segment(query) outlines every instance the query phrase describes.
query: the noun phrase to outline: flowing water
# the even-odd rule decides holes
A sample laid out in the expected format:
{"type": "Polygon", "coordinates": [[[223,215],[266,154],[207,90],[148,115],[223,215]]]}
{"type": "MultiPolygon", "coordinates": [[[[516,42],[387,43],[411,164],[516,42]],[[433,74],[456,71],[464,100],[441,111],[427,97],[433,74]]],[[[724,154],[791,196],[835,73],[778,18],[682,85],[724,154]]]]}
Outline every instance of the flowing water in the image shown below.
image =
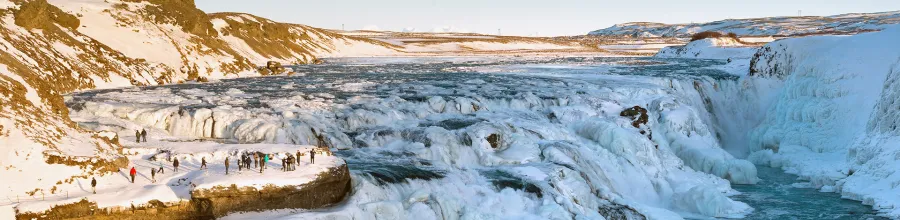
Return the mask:
{"type": "MultiPolygon", "coordinates": [[[[297,75],[222,80],[205,84],[186,84],[132,89],[97,90],[72,95],[67,101],[77,122],[84,128],[114,130],[124,126],[121,119],[160,129],[187,141],[213,137],[224,143],[249,143],[326,144],[342,150],[335,153],[347,161],[354,177],[354,193],[342,206],[296,214],[303,218],[359,217],[421,219],[446,218],[493,219],[571,219],[577,217],[641,218],[640,212],[658,217],[679,214],[686,217],[724,213],[722,217],[742,217],[750,208],[721,196],[726,194],[755,208],[747,219],[864,219],[875,215],[871,208],[833,194],[792,187],[797,178],[772,168],[758,168],[759,184],[729,186],[727,181],[696,171],[715,172],[690,161],[712,161],[735,160],[721,155],[722,150],[668,145],[678,138],[715,142],[724,133],[708,134],[715,123],[727,123],[709,110],[717,108],[708,93],[724,89],[740,78],[715,68],[723,61],[638,58],[573,58],[529,59],[437,58],[329,60],[331,64],[293,67],[297,75]],[[637,105],[646,106],[655,114],[650,131],[632,128],[632,122],[620,115],[621,109],[637,105]],[[217,123],[203,123],[214,115],[217,123]]],[[[734,178],[734,174],[714,174],[724,178],[734,178]]]]}
{"type": "Polygon", "coordinates": [[[777,168],[763,167],[758,167],[759,177],[763,180],[754,185],[736,185],[732,187],[744,194],[732,197],[754,207],[757,210],[745,219],[876,219],[888,219],[877,216],[877,212],[873,210],[871,206],[866,206],[857,201],[842,199],[838,193],[823,193],[815,189],[798,187],[793,186],[798,182],[796,175],[788,174],[777,168]]]}

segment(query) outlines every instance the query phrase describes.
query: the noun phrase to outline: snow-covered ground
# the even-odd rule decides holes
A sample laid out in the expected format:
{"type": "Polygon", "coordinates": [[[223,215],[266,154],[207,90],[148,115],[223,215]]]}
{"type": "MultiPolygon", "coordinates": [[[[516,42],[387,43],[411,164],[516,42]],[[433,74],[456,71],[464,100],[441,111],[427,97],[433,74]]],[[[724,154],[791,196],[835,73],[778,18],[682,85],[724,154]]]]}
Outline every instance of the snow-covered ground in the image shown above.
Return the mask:
{"type": "MultiPolygon", "coordinates": [[[[305,145],[275,144],[236,144],[218,143],[211,140],[187,140],[169,136],[165,132],[150,130],[147,142],[136,143],[133,130],[120,130],[119,141],[127,148],[124,152],[130,161],[127,169],[123,169],[116,173],[103,176],[88,176],[84,178],[73,178],[71,183],[56,185],[57,195],[38,195],[29,197],[11,198],[0,203],[4,206],[10,205],[20,212],[41,212],[57,205],[74,203],[84,199],[97,203],[98,208],[117,207],[126,207],[145,204],[152,200],[167,202],[187,201],[191,199],[190,190],[201,189],[232,186],[261,188],[266,185],[279,186],[298,186],[313,180],[321,173],[344,164],[344,160],[323,154],[317,155],[313,164],[308,156],[301,157],[296,171],[282,172],[280,160],[288,154],[295,154],[299,151],[309,156],[308,152],[316,147],[305,145]],[[238,171],[236,159],[244,152],[261,152],[275,155],[268,164],[268,169],[261,173],[258,168],[238,171]],[[131,167],[135,168],[137,172],[135,183],[131,183],[129,173],[131,167]],[[165,173],[157,173],[153,183],[150,169],[158,169],[162,167],[165,173]],[[172,161],[166,160],[176,158],[180,161],[179,170],[175,173],[172,161]],[[91,193],[91,178],[97,178],[96,194],[91,193]],[[227,156],[230,160],[229,175],[225,174],[225,160],[227,156]],[[200,169],[201,162],[205,157],[208,169],[200,169]],[[160,153],[166,151],[172,153],[160,153]]],[[[106,126],[139,128],[141,126],[124,120],[117,123],[106,121],[106,126]]],[[[0,215],[4,219],[10,215],[0,215]]]]}
{"type": "Polygon", "coordinates": [[[846,14],[822,17],[816,16],[792,17],[773,17],[742,19],[731,19],[702,23],[678,24],[667,24],[647,22],[636,22],[619,24],[603,29],[590,32],[589,35],[605,36],[634,37],[644,38],[649,37],[689,37],[694,34],[706,31],[729,32],[742,36],[785,36],[819,34],[848,34],[881,30],[891,25],[900,23],[900,11],[891,11],[889,12],[846,14]]]}
{"type": "Polygon", "coordinates": [[[678,46],[669,46],[662,49],[654,56],[664,58],[683,58],[706,59],[750,59],[756,52],[759,46],[747,45],[733,38],[721,37],[723,38],[709,38],[690,42],[686,45],[678,46]]]}

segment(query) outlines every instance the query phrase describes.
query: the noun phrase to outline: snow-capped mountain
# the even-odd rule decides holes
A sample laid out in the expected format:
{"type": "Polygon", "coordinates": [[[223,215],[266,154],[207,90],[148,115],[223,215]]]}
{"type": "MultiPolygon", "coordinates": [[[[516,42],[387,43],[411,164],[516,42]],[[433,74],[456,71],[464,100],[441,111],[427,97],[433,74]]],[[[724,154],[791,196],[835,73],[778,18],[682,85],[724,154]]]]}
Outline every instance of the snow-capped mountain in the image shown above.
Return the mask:
{"type": "Polygon", "coordinates": [[[634,22],[619,24],[603,29],[592,31],[587,35],[630,37],[689,37],[693,34],[706,31],[731,32],[741,36],[796,36],[822,34],[849,34],[881,30],[887,25],[900,23],[900,11],[890,11],[892,12],[868,13],[855,13],[821,17],[817,16],[789,17],[774,17],[743,19],[732,19],[703,23],[679,24],[668,24],[648,22],[634,22]]]}

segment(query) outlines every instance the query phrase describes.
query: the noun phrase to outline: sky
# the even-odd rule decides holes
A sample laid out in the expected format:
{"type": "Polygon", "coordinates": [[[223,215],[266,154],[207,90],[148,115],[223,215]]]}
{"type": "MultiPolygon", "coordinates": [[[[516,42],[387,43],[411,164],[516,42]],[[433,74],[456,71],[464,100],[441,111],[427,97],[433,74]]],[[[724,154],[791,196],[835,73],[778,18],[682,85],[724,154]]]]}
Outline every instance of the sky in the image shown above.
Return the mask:
{"type": "Polygon", "coordinates": [[[528,36],[548,36],[581,35],[619,23],[643,21],[648,22],[677,23],[705,22],[733,18],[747,18],[777,16],[815,15],[819,16],[863,12],[876,12],[900,10],[900,0],[617,0],[613,1],[597,0],[377,0],[261,0],[257,1],[237,0],[195,0],[198,7],[207,12],[245,12],[282,22],[295,23],[330,29],[402,31],[406,29],[424,32],[440,30],[494,34],[528,36]]]}

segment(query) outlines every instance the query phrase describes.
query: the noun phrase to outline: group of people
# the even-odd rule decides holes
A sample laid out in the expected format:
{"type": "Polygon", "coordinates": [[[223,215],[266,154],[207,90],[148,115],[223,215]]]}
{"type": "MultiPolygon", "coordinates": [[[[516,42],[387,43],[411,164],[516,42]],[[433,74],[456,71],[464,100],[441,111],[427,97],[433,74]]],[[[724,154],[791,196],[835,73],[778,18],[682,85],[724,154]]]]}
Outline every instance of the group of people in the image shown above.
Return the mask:
{"type": "Polygon", "coordinates": [[[143,141],[143,142],[147,142],[147,131],[144,129],[140,130],[135,130],[136,142],[139,143],[143,141]]]}
{"type": "MultiPolygon", "coordinates": [[[[236,162],[239,170],[248,169],[259,168],[261,174],[267,167],[268,162],[273,158],[273,155],[260,152],[244,152],[236,162]],[[251,163],[254,165],[251,167],[251,163]]],[[[298,164],[300,158],[304,154],[298,150],[296,155],[289,153],[285,153],[286,157],[281,158],[282,166],[282,171],[292,171],[296,170],[296,164],[298,164]]],[[[310,163],[314,163],[316,151],[313,149],[309,151],[310,159],[310,163]]],[[[226,176],[229,172],[230,162],[230,158],[226,158],[225,162],[226,172],[226,176]]]]}
{"type": "MultiPolygon", "coordinates": [[[[272,155],[260,152],[244,152],[241,156],[237,163],[239,170],[247,169],[251,169],[251,160],[254,168],[259,168],[261,174],[266,168],[267,164],[272,156],[272,155]]],[[[295,155],[290,153],[285,153],[286,157],[281,158],[282,164],[282,171],[296,171],[296,164],[299,163],[299,158],[304,154],[298,150],[295,155]]],[[[158,169],[154,168],[151,168],[151,182],[156,183],[155,176],[157,173],[164,174],[164,168],[161,164],[158,169]]],[[[172,157],[170,153],[169,156],[172,162],[173,170],[177,173],[180,163],[177,157],[172,157]]],[[[137,174],[136,167],[131,167],[129,174],[131,183],[135,183],[135,178],[137,174]]],[[[310,163],[314,164],[316,152],[316,149],[312,149],[308,152],[310,159],[310,163]]],[[[225,174],[228,175],[230,167],[230,157],[226,157],[225,162],[225,174]]],[[[207,162],[204,156],[201,160],[200,170],[207,169],[207,162]]],[[[92,179],[91,185],[96,195],[96,179],[92,179]]],[[[145,130],[141,136],[145,137],[146,132],[145,130]]]]}
{"type": "MultiPolygon", "coordinates": [[[[292,154],[288,153],[287,155],[288,156],[281,159],[282,165],[282,171],[292,171],[296,170],[297,157],[296,157],[292,154]]],[[[298,158],[300,155],[298,150],[298,152],[298,158]]]]}

